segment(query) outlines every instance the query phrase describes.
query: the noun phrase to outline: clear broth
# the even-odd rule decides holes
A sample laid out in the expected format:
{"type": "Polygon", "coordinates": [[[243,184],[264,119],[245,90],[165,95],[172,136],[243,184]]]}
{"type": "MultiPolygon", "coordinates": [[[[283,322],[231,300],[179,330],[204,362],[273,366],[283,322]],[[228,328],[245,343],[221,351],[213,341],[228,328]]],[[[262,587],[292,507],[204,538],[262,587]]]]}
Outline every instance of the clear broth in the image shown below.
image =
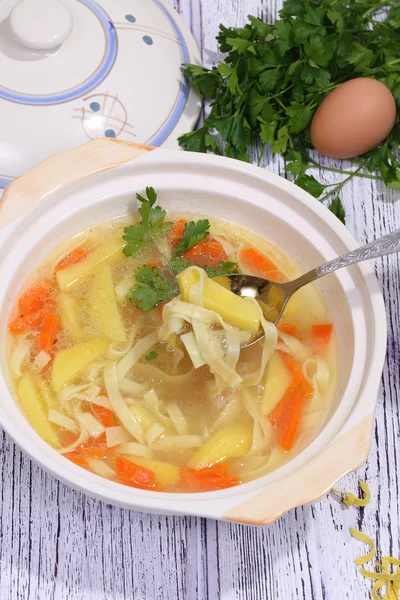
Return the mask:
{"type": "MultiPolygon", "coordinates": [[[[294,339],[301,351],[296,350],[294,359],[314,389],[314,394],[304,403],[294,445],[287,452],[280,446],[271,420],[265,395],[269,377],[273,377],[268,366],[263,381],[257,386],[229,388],[215,392],[214,378],[207,364],[195,370],[182,344],[157,343],[152,349],[158,354],[150,363],[144,355],[126,377],[156,392],[159,404],[153,407],[139,394],[129,399],[127,393],[120,392],[131,411],[137,409],[145,415],[140,422],[145,435],[156,422],[163,430],[156,440],[180,435],[166,408],[172,405],[178,406],[184,418],[186,435],[202,437],[201,447],[219,431],[228,431],[239,424],[247,437],[247,451],[225,456],[222,450],[214,464],[224,465],[224,473],[214,486],[189,475],[197,469],[188,468],[199,449],[172,447],[160,450],[154,442],[149,442],[143,456],[137,462],[145,463],[144,469],[156,473],[154,489],[168,491],[205,491],[224,487],[260,477],[288,461],[308,444],[321,429],[327,417],[335,391],[337,367],[337,350],[334,334],[328,344],[316,343],[312,326],[331,322],[326,306],[315,288],[309,286],[296,294],[287,307],[280,325],[286,331],[295,330],[294,339]],[[325,375],[322,385],[318,384],[318,369],[322,365],[325,375]],[[160,461],[157,466],[150,461],[160,461]]],[[[93,403],[82,399],[82,393],[63,401],[62,392],[52,389],[52,358],[58,353],[79,344],[98,338],[104,338],[104,333],[93,318],[93,306],[88,298],[93,276],[88,276],[68,294],[75,306],[75,319],[79,324],[79,335],[61,325],[50,353],[51,361],[43,367],[38,358],[40,324],[21,335],[8,334],[10,358],[23,342],[30,348],[17,371],[9,375],[22,411],[35,429],[60,452],[77,440],[80,435],[48,420],[43,436],[42,420],[53,410],[67,417],[78,427],[76,409],[93,415],[93,403]],[[33,380],[37,396],[34,400],[40,407],[31,406],[18,392],[22,379],[28,375],[33,380]],[[54,433],[49,439],[48,428],[54,433]]],[[[133,222],[131,216],[103,223],[86,231],[59,247],[35,270],[25,288],[47,281],[55,304],[53,310],[63,325],[66,321],[59,309],[60,292],[54,272],[57,264],[76,247],[83,247],[91,254],[122,237],[124,227],[133,222]]],[[[119,295],[118,306],[128,338],[133,327],[137,328],[134,344],[162,326],[162,317],[157,307],[145,313],[121,294],[129,288],[129,280],[136,269],[144,264],[154,263],[157,258],[153,249],[145,249],[132,259],[121,254],[111,260],[113,284],[119,295]]],[[[209,218],[211,225],[210,234],[222,243],[227,259],[237,261],[241,249],[252,247],[271,261],[287,280],[301,274],[294,263],[277,248],[259,236],[237,225],[209,218]]],[[[135,456],[120,452],[118,445],[108,449],[105,434],[101,434],[65,455],[83,468],[117,481],[116,459],[119,455],[135,465],[135,456]],[[84,458],[88,448],[94,448],[93,453],[84,458]]],[[[258,343],[241,351],[237,372],[242,375],[255,371],[261,359],[262,344],[258,343]]],[[[115,352],[122,352],[128,343],[112,343],[114,354],[104,356],[100,361],[117,360],[115,352]]],[[[90,367],[68,383],[78,386],[86,383],[90,367]]],[[[101,398],[106,396],[100,370],[92,383],[98,386],[101,398]]],[[[182,218],[192,220],[194,215],[169,214],[167,218],[175,223],[182,218]]],[[[168,233],[158,240],[164,251],[170,251],[168,233]]],[[[278,347],[292,354],[291,346],[281,338],[278,347]]],[[[247,266],[240,271],[261,274],[247,266]]],[[[114,414],[114,426],[120,426],[119,418],[114,414]]],[[[14,318],[22,313],[16,304],[14,318]]],[[[138,442],[132,436],[129,442],[138,442]]]]}

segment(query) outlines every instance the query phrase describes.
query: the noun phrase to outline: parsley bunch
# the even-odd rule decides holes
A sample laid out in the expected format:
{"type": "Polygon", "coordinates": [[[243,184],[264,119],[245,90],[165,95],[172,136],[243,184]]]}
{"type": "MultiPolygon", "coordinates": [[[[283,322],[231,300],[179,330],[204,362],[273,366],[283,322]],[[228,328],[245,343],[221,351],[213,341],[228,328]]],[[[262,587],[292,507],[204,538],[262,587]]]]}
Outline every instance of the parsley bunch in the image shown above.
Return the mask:
{"type": "MultiPolygon", "coordinates": [[[[146,187],[146,198],[139,194],[135,196],[142,203],[138,211],[141,217],[141,221],[124,229],[123,239],[127,242],[123,249],[125,256],[135,256],[146,247],[152,247],[160,256],[165,264],[165,268],[152,267],[144,265],[135,271],[136,286],[128,293],[128,298],[131,302],[135,302],[140,309],[147,311],[177,295],[179,291],[176,276],[190,266],[199,266],[181,256],[209,236],[210,224],[207,218],[196,222],[192,221],[185,224],[183,236],[176,246],[171,258],[163,256],[157,244],[157,236],[173,225],[171,222],[164,222],[167,213],[159,206],[155,206],[157,199],[157,194],[153,187],[146,187]]],[[[207,266],[201,266],[211,278],[238,272],[238,264],[228,261],[220,261],[217,267],[207,266]]]]}
{"type": "Polygon", "coordinates": [[[201,128],[180,137],[180,145],[187,150],[204,152],[209,151],[248,161],[248,148],[251,141],[256,140],[261,144],[260,162],[266,146],[271,146],[273,154],[282,153],[286,162],[286,171],[293,174],[298,185],[320,200],[333,199],[329,208],[344,222],[344,212],[339,195],[344,185],[355,176],[381,180],[389,187],[400,188],[400,162],[397,154],[400,141],[400,121],[399,116],[391,133],[382,144],[358,160],[352,160],[355,170],[342,170],[322,166],[310,156],[309,126],[316,110],[326,95],[343,82],[358,77],[372,77],[385,84],[391,91],[397,103],[400,104],[400,7],[398,3],[382,0],[285,0],[279,19],[273,24],[264,23],[261,19],[249,15],[250,23],[241,28],[227,28],[221,25],[218,37],[220,51],[227,54],[225,60],[209,70],[197,65],[185,65],[185,71],[190,83],[201,95],[211,100],[211,111],[201,128]],[[336,185],[325,186],[305,171],[316,166],[347,176],[336,185]],[[215,130],[224,142],[219,144],[214,134],[215,130]]]}

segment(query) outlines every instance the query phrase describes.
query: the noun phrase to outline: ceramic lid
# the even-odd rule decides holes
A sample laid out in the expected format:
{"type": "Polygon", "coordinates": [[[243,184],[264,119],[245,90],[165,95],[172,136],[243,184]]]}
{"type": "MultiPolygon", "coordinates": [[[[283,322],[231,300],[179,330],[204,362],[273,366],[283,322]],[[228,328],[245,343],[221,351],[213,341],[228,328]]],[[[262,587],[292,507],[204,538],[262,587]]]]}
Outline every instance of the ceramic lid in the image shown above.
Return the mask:
{"type": "Polygon", "coordinates": [[[200,113],[200,101],[194,92],[190,90],[182,74],[181,63],[200,62],[198,49],[189,31],[177,13],[161,0],[6,0],[1,0],[0,6],[0,188],[5,186],[14,178],[29,170],[50,155],[73,148],[91,139],[104,136],[157,146],[177,147],[177,137],[193,128],[200,113]]]}

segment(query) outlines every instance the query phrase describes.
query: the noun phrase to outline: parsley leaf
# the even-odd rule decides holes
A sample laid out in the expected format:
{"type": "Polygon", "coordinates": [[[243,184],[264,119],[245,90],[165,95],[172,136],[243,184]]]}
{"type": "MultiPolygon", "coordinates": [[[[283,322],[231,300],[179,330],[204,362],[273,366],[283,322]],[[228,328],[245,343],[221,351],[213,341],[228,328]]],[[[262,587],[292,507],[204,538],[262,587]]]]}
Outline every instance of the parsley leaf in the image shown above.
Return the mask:
{"type": "Polygon", "coordinates": [[[316,198],[318,198],[322,193],[325,187],[325,186],[316,180],[314,176],[305,174],[298,176],[296,184],[316,198]]]}
{"type": "Polygon", "coordinates": [[[169,267],[172,272],[174,275],[178,275],[192,265],[188,260],[182,257],[173,257],[169,262],[169,267]]]}
{"type": "Polygon", "coordinates": [[[206,141],[205,141],[207,130],[206,126],[199,129],[188,133],[181,136],[178,140],[182,148],[194,152],[206,152],[206,141]]]}
{"type": "Polygon", "coordinates": [[[138,211],[142,218],[142,222],[146,228],[149,235],[155,235],[168,227],[173,223],[164,223],[164,219],[167,213],[159,206],[154,206],[157,200],[157,194],[153,187],[147,187],[146,190],[146,198],[145,198],[139,194],[136,195],[137,199],[142,203],[138,211]]]}
{"type": "Polygon", "coordinates": [[[355,43],[353,49],[348,58],[348,62],[355,66],[356,71],[361,72],[367,67],[372,66],[374,59],[374,52],[358,43],[355,43]]]}
{"type": "Polygon", "coordinates": [[[129,300],[136,303],[137,307],[145,311],[149,311],[158,304],[167,300],[176,295],[178,289],[176,281],[166,278],[159,269],[145,265],[135,271],[136,285],[131,291],[128,296],[129,300]]]}
{"type": "Polygon", "coordinates": [[[123,239],[128,243],[124,246],[123,251],[126,256],[134,256],[145,247],[149,245],[154,241],[154,237],[173,224],[169,222],[164,222],[166,212],[159,206],[155,206],[157,199],[157,194],[153,187],[146,187],[146,198],[140,194],[136,194],[137,199],[140,201],[141,205],[138,211],[142,219],[141,221],[124,229],[124,234],[123,239]]]}
{"type": "Polygon", "coordinates": [[[184,234],[182,238],[176,247],[174,253],[174,258],[182,254],[190,249],[204,239],[209,235],[210,224],[208,220],[204,219],[196,222],[192,221],[185,224],[184,234]]]}
{"type": "Polygon", "coordinates": [[[278,82],[282,75],[279,68],[275,68],[273,69],[268,69],[262,72],[259,77],[260,89],[261,92],[268,93],[275,89],[278,82]]]}
{"type": "Polygon", "coordinates": [[[145,357],[147,362],[150,362],[154,360],[158,357],[158,353],[157,352],[153,350],[145,357]]]}
{"type": "Polygon", "coordinates": [[[272,147],[273,153],[285,152],[290,138],[287,127],[283,125],[278,131],[277,136],[274,142],[273,141],[272,147]]]}
{"type": "Polygon", "coordinates": [[[309,165],[307,160],[305,161],[301,153],[297,150],[291,150],[287,152],[287,156],[286,173],[292,173],[297,176],[304,175],[309,165]]]}
{"type": "Polygon", "coordinates": [[[219,261],[218,265],[217,267],[207,266],[202,267],[210,278],[219,277],[226,275],[238,273],[238,264],[234,262],[226,261],[219,261]]]}
{"type": "Polygon", "coordinates": [[[344,207],[343,206],[341,201],[339,197],[337,196],[333,201],[330,206],[329,208],[332,213],[344,224],[346,224],[344,207]]]}
{"type": "Polygon", "coordinates": [[[308,40],[304,44],[304,51],[311,64],[311,60],[315,66],[322,67],[327,67],[332,59],[333,51],[333,47],[331,47],[331,43],[327,43],[325,39],[323,44],[321,36],[314,36],[308,40]]]}
{"type": "Polygon", "coordinates": [[[204,67],[194,64],[184,64],[186,77],[190,77],[192,86],[203,96],[213,96],[216,92],[220,83],[221,76],[217,68],[209,70],[204,67]]]}
{"type": "Polygon", "coordinates": [[[136,224],[125,228],[123,239],[128,243],[124,246],[123,251],[126,256],[132,256],[136,254],[141,250],[148,245],[147,229],[144,223],[140,222],[136,224]]]}
{"type": "Polygon", "coordinates": [[[312,112],[310,108],[299,103],[300,102],[295,101],[286,109],[286,113],[289,117],[288,123],[288,127],[291,134],[295,134],[299,133],[305,129],[310,123],[312,116],[312,112]]]}
{"type": "Polygon", "coordinates": [[[238,38],[227,38],[226,42],[240,54],[244,54],[247,52],[249,52],[255,55],[256,55],[256,50],[253,44],[249,41],[244,39],[238,38]]]}

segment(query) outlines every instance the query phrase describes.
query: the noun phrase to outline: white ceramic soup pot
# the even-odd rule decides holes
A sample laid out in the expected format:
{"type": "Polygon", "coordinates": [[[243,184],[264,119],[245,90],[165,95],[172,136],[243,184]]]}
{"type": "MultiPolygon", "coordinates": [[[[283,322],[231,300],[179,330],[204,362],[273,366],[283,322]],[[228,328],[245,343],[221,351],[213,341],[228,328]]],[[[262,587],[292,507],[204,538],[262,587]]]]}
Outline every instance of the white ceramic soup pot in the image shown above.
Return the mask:
{"type": "Polygon", "coordinates": [[[152,185],[161,196],[163,207],[172,211],[185,211],[230,220],[250,229],[274,243],[306,270],[357,247],[357,242],[333,214],[303,190],[282,178],[254,166],[222,157],[149,148],[115,140],[98,139],[67,153],[54,156],[14,182],[6,190],[0,205],[1,244],[0,263],[1,366],[0,379],[0,424],[20,447],[43,468],[65,483],[95,498],[124,507],[158,513],[196,515],[251,524],[269,524],[296,506],[315,501],[326,495],[341,476],[363,465],[368,456],[372,435],[373,415],[386,349],[386,325],[384,304],[373,270],[369,264],[363,263],[327,276],[317,283],[335,324],[340,357],[337,389],[329,417],[323,429],[305,449],[282,467],[256,480],[222,491],[187,494],[177,494],[142,491],[106,480],[75,465],[57,453],[38,436],[22,415],[8,386],[6,356],[7,322],[27,277],[58,244],[90,226],[136,210],[135,192],[152,185]]]}

